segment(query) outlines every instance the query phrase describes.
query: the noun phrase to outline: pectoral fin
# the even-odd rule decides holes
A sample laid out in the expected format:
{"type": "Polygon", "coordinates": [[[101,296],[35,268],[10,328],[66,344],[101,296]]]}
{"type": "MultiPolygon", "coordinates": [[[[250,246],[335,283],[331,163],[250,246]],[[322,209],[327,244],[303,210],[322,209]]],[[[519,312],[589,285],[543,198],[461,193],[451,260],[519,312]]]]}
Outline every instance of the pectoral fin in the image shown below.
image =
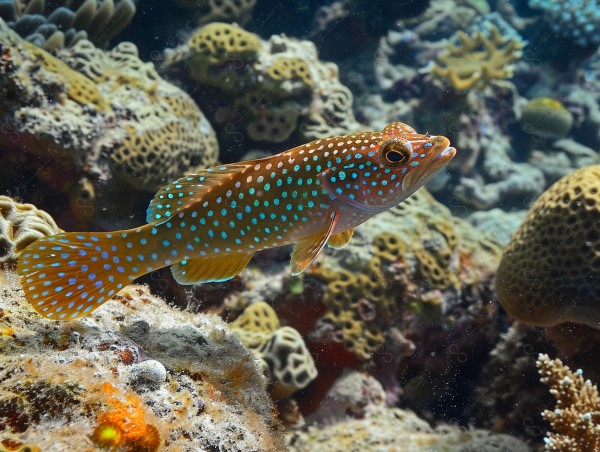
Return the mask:
{"type": "Polygon", "coordinates": [[[208,282],[215,282],[228,280],[235,276],[247,266],[253,255],[254,254],[244,254],[234,253],[216,257],[207,257],[195,258],[182,261],[171,266],[172,273],[176,281],[181,284],[192,284],[208,282]]]}
{"type": "Polygon", "coordinates": [[[291,273],[295,276],[301,273],[314,261],[329,239],[339,217],[339,213],[334,212],[329,215],[329,220],[322,232],[319,233],[300,241],[296,244],[291,257],[291,273]]]}
{"type": "Polygon", "coordinates": [[[327,246],[334,248],[341,248],[348,244],[354,233],[354,229],[351,229],[344,231],[330,236],[327,242],[327,246]]]}

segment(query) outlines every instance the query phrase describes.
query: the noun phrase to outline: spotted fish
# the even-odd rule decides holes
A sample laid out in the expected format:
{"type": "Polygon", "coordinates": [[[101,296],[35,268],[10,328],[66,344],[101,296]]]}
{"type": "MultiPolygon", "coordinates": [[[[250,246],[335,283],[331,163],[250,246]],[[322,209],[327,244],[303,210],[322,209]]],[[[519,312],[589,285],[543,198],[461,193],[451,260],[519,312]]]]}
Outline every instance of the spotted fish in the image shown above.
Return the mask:
{"type": "Polygon", "coordinates": [[[147,213],[147,225],[127,230],[103,233],[63,233],[38,240],[22,251],[18,266],[27,299],[40,314],[50,319],[72,319],[88,314],[108,300],[137,277],[169,265],[177,282],[185,284],[227,280],[239,273],[259,250],[295,243],[291,258],[291,274],[298,275],[311,264],[326,244],[333,247],[342,247],[350,240],[354,228],[373,216],[398,204],[424,184],[453,158],[456,152],[445,137],[419,134],[407,124],[392,123],[381,132],[368,132],[317,140],[267,158],[209,168],[196,174],[187,175],[162,188],[150,203],[147,213]]]}

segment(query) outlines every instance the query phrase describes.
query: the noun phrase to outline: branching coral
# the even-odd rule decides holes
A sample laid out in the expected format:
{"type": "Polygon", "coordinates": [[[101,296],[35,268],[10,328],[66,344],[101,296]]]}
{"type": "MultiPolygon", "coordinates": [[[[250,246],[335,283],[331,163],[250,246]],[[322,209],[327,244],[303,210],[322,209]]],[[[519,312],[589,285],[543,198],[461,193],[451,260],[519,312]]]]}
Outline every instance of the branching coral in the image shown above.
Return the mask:
{"type": "Polygon", "coordinates": [[[597,386],[592,384],[590,380],[584,380],[581,369],[573,372],[558,359],[552,360],[546,354],[540,354],[537,363],[542,382],[550,386],[550,392],[558,402],[555,410],[545,410],[542,415],[551,425],[554,431],[547,434],[546,443],[546,451],[571,451],[592,452],[600,449],[600,397],[597,386]]]}
{"type": "Polygon", "coordinates": [[[439,54],[436,61],[427,69],[436,77],[448,80],[456,91],[464,91],[475,88],[480,89],[488,85],[494,80],[503,80],[512,77],[513,73],[512,63],[518,60],[522,55],[523,41],[513,36],[506,37],[501,34],[497,27],[491,26],[488,35],[481,31],[476,31],[471,37],[460,31],[455,35],[460,44],[448,44],[448,48],[439,54]]]}

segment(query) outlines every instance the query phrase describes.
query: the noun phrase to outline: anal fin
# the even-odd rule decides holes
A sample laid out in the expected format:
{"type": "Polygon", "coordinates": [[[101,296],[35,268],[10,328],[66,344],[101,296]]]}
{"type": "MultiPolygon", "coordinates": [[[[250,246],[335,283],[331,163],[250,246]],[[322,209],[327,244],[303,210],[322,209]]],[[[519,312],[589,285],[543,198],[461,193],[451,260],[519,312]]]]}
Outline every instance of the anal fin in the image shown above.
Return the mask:
{"type": "Polygon", "coordinates": [[[329,217],[329,219],[323,231],[300,241],[296,244],[291,257],[291,273],[295,276],[303,272],[317,257],[329,239],[339,216],[339,212],[334,212],[329,217]]]}
{"type": "Polygon", "coordinates": [[[341,248],[348,244],[354,233],[354,229],[348,229],[348,230],[335,234],[331,235],[328,240],[327,243],[328,246],[334,248],[341,248]]]}
{"type": "Polygon", "coordinates": [[[182,261],[171,266],[171,270],[174,277],[178,283],[186,285],[199,283],[225,281],[232,278],[242,271],[248,264],[254,253],[247,254],[235,253],[225,255],[194,258],[182,261]]]}

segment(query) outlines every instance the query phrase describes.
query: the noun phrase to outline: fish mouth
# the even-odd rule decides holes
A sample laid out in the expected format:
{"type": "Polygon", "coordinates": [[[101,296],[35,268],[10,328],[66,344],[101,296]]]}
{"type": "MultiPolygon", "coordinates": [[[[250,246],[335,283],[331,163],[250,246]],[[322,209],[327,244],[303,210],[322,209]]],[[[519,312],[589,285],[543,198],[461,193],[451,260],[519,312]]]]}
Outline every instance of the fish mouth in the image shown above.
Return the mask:
{"type": "Polygon", "coordinates": [[[453,146],[448,146],[425,164],[429,166],[428,170],[422,173],[414,172],[408,174],[404,179],[402,183],[402,188],[411,194],[420,187],[425,185],[431,179],[445,166],[452,160],[456,154],[456,150],[453,146]]]}

